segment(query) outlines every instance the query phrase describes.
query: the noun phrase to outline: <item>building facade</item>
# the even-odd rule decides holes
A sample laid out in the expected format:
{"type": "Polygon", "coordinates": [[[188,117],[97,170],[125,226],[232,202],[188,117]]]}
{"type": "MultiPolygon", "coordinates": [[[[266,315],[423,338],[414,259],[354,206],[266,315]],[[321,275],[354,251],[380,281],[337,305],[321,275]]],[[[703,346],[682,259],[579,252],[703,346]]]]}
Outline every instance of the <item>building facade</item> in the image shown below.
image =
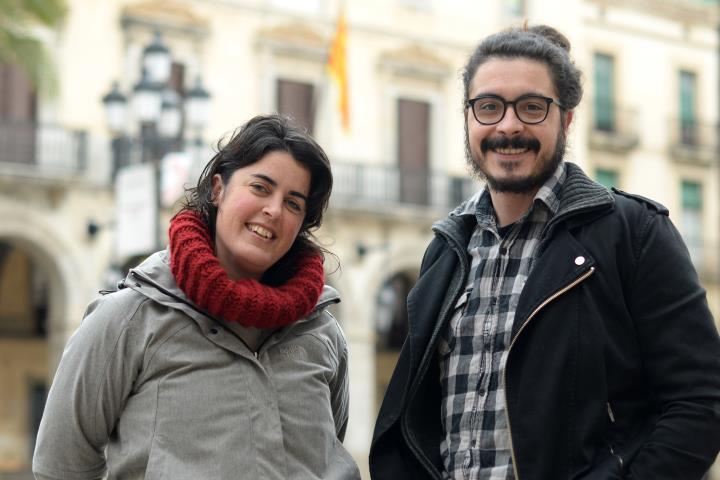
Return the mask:
{"type": "MultiPolygon", "coordinates": [[[[719,318],[720,173],[717,144],[718,106],[718,10],[711,2],[683,0],[492,0],[487,2],[423,0],[224,0],[108,1],[68,0],[68,14],[60,30],[39,32],[57,65],[58,87],[55,97],[36,93],[18,69],[5,64],[0,71],[0,381],[0,479],[27,473],[44,399],[65,342],[79,324],[86,304],[103,288],[110,287],[138,256],[128,256],[118,238],[127,238],[115,218],[120,193],[112,183],[122,163],[105,120],[102,99],[114,80],[125,93],[140,81],[142,52],[158,31],[173,55],[171,84],[183,98],[200,75],[212,97],[211,114],[197,149],[198,133],[184,125],[183,144],[195,149],[179,181],[191,181],[209,157],[209,146],[254,115],[276,111],[293,115],[326,149],[333,165],[335,187],[324,225],[317,233],[318,240],[337,256],[327,258],[328,282],[339,290],[344,301],[334,311],[348,336],[351,359],[351,417],[345,444],[365,470],[375,416],[404,336],[404,298],[417,276],[424,249],[432,236],[430,225],[481,186],[467,174],[464,155],[462,90],[458,72],[480,37],[524,21],[552,24],[568,35],[577,62],[585,74],[585,95],[571,128],[568,157],[603,184],[646,195],[665,204],[683,234],[707,291],[712,311],[719,318]],[[337,105],[341,91],[326,69],[340,11],[346,20],[349,128],[343,127],[337,105]]],[[[181,196],[175,188],[160,216],[163,231],[181,196]]]]}

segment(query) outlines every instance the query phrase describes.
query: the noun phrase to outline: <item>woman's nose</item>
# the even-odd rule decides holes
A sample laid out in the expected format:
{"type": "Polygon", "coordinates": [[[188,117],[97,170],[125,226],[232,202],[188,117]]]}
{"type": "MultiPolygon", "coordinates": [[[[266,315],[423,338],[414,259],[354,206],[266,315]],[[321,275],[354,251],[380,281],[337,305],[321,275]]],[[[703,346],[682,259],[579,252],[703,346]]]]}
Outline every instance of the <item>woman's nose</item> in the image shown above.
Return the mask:
{"type": "Polygon", "coordinates": [[[269,198],[263,208],[263,213],[272,218],[276,217],[280,214],[282,207],[282,199],[269,198]]]}

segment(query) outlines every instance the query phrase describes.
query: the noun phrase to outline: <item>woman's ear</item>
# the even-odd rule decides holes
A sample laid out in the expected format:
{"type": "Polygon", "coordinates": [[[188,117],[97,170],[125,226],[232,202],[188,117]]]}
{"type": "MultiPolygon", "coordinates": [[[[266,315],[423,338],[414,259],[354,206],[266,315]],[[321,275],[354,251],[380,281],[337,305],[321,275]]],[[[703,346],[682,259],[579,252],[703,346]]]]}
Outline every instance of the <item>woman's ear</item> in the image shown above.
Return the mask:
{"type": "Polygon", "coordinates": [[[221,175],[219,174],[214,174],[212,178],[212,198],[211,198],[213,205],[217,207],[220,200],[224,191],[224,187],[221,175]]]}

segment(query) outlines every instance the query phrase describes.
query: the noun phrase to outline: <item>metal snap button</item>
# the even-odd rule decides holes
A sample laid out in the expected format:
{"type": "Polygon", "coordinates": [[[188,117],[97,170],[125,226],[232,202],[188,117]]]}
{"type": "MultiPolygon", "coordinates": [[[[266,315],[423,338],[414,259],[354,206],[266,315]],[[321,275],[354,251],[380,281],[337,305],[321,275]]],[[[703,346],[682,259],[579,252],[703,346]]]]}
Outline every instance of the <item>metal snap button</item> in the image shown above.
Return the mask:
{"type": "Polygon", "coordinates": [[[575,258],[574,263],[579,266],[585,263],[585,259],[586,260],[584,256],[579,256],[575,258]]]}

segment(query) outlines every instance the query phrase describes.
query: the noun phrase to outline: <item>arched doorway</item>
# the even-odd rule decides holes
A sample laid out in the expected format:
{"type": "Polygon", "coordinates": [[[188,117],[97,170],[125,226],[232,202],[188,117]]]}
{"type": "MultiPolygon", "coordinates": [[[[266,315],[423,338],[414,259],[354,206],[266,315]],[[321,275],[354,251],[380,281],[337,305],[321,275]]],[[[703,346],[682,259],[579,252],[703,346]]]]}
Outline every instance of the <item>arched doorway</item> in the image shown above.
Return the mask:
{"type": "Polygon", "coordinates": [[[416,281],[416,273],[405,271],[394,274],[383,283],[376,298],[377,310],[375,328],[375,392],[376,410],[378,410],[383,398],[398,359],[401,348],[407,334],[407,320],[406,299],[408,293],[416,281]]]}
{"type": "Polygon", "coordinates": [[[33,252],[18,242],[8,239],[0,239],[0,384],[3,390],[0,408],[0,436],[3,440],[0,444],[0,472],[5,473],[29,471],[37,432],[42,414],[49,385],[49,346],[48,342],[51,280],[53,276],[33,252]]]}

